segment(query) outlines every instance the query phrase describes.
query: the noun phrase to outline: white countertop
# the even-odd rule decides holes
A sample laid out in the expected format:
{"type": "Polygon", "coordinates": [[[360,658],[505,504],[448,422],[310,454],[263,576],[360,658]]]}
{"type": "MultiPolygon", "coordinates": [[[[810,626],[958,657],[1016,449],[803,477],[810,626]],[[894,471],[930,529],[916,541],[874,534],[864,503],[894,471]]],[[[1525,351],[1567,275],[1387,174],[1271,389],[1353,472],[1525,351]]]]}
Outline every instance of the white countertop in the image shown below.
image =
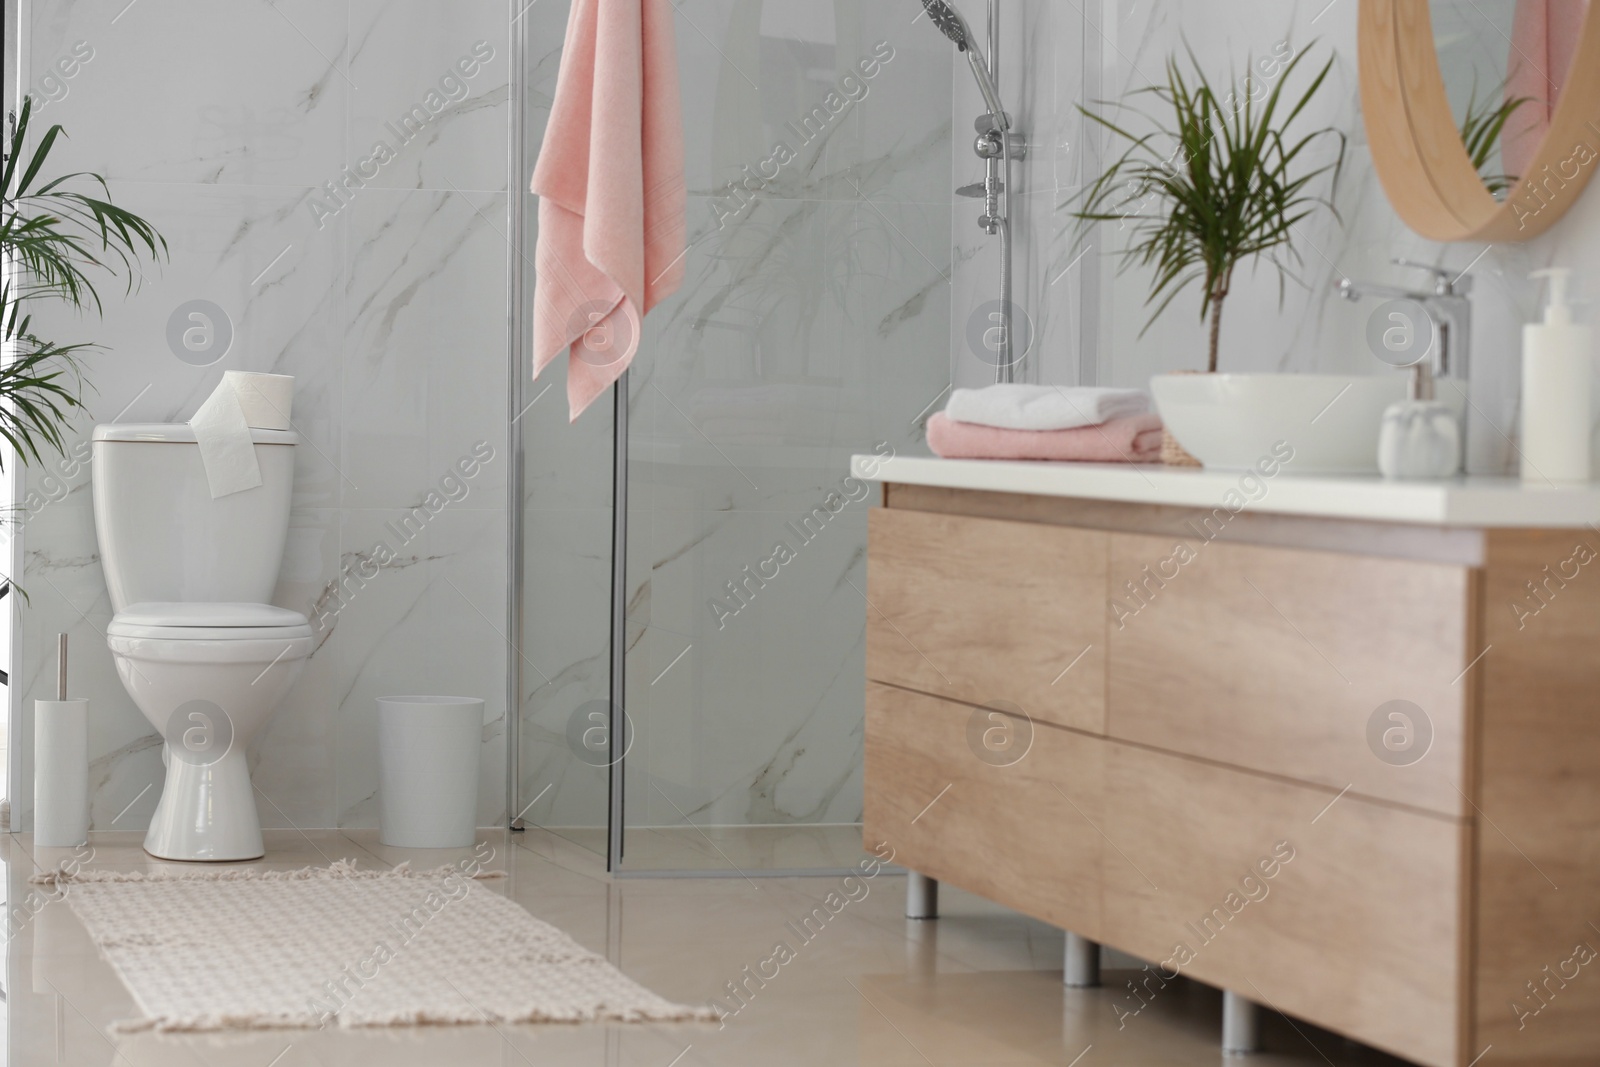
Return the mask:
{"type": "Polygon", "coordinates": [[[1514,478],[1471,477],[1441,482],[1391,482],[1378,477],[1295,477],[1286,468],[1271,478],[1228,472],[1145,465],[959,460],[904,456],[856,455],[850,464],[854,476],[872,481],[1025,494],[1204,508],[1228,507],[1232,510],[1455,527],[1577,528],[1600,523],[1600,483],[1560,487],[1525,484],[1514,478]],[[1241,494],[1224,503],[1231,489],[1241,494]]]}

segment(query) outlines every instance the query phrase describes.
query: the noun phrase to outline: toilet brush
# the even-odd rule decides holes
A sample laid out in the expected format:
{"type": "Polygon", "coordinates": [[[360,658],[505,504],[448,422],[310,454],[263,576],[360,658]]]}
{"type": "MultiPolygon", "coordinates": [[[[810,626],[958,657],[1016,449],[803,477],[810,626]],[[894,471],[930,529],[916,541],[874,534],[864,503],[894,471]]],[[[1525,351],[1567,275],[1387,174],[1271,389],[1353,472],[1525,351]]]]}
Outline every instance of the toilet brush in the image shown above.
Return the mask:
{"type": "Polygon", "coordinates": [[[67,634],[58,634],[57,692],[55,700],[35,700],[34,844],[49,847],[71,847],[86,843],[89,821],[88,774],[88,700],[67,698],[67,634]]]}

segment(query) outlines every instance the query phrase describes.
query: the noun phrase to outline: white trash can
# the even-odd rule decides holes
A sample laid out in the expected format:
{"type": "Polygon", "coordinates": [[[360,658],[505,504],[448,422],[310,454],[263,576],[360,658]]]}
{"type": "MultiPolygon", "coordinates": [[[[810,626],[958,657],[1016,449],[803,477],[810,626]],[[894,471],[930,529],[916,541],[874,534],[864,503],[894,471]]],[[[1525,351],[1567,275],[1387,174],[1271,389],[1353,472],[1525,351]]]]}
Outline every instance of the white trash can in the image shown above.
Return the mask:
{"type": "Polygon", "coordinates": [[[380,744],[379,818],[381,843],[391,846],[414,848],[471,847],[475,839],[480,753],[485,701],[481,699],[441,696],[378,697],[380,744]]]}

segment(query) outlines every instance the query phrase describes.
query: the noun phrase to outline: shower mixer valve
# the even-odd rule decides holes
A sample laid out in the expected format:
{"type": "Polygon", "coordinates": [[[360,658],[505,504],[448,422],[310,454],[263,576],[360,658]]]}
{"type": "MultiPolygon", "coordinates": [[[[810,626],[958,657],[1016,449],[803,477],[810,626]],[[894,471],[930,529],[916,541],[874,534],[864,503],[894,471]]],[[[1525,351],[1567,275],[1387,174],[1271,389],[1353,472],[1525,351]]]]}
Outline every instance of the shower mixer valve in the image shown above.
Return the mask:
{"type": "Polygon", "coordinates": [[[1009,115],[1002,116],[1002,121],[997,123],[994,115],[985,112],[974,120],[974,127],[977,134],[974,144],[974,152],[980,159],[1002,158],[1006,146],[1001,138],[1009,138],[1010,155],[1013,160],[1026,159],[1026,139],[1024,134],[1013,126],[1009,115]]]}
{"type": "Polygon", "coordinates": [[[1005,182],[998,172],[998,165],[1005,160],[1008,150],[1010,159],[1014,161],[1026,157],[1025,136],[1009,126],[1009,116],[998,123],[993,115],[985,114],[974,121],[978,132],[974,142],[974,153],[989,164],[985,181],[957,189],[958,194],[984,198],[988,201],[985,214],[979,217],[978,224],[985,233],[993,236],[999,232],[1004,216],[999,209],[998,198],[1005,190],[1005,182]]]}

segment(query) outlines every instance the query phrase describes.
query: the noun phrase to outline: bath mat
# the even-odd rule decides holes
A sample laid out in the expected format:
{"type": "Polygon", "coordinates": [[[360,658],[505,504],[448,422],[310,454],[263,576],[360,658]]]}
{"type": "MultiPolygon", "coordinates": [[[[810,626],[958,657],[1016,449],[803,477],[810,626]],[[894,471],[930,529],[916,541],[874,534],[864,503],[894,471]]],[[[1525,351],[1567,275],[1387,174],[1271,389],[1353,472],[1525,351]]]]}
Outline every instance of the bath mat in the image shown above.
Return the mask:
{"type": "Polygon", "coordinates": [[[121,872],[61,869],[32,879],[66,889],[66,899],[145,1015],[116,1025],[119,1032],[543,1022],[715,1020],[713,1010],[673,1004],[632,981],[604,959],[475,880],[504,875],[447,867],[430,872],[361,870],[344,859],[327,867],[291,871],[121,872]]]}

